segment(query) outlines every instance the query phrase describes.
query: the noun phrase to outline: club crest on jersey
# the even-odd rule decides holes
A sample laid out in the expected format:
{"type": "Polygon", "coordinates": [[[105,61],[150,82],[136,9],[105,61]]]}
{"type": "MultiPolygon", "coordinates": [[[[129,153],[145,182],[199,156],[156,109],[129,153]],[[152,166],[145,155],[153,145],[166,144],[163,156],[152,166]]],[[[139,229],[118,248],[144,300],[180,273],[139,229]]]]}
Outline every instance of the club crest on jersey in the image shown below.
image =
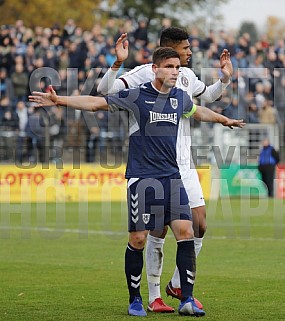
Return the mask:
{"type": "Polygon", "coordinates": [[[175,98],[170,98],[170,103],[172,108],[175,109],[178,107],[178,100],[175,98]]]}
{"type": "Polygon", "coordinates": [[[142,219],[145,224],[148,224],[150,220],[150,214],[144,213],[146,214],[142,214],[142,219]]]}
{"type": "Polygon", "coordinates": [[[177,113],[159,113],[150,111],[150,123],[161,122],[169,122],[174,124],[177,125],[177,113]]]}
{"type": "Polygon", "coordinates": [[[184,76],[181,78],[181,82],[183,86],[188,87],[189,85],[189,80],[185,77],[184,76]]]}

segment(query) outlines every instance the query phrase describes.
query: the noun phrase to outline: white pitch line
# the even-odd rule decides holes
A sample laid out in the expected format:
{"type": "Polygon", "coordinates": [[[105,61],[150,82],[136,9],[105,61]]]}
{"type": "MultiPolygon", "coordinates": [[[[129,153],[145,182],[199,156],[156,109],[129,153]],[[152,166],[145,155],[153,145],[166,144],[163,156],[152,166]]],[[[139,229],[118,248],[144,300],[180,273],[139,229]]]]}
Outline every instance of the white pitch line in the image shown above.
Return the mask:
{"type": "MultiPolygon", "coordinates": [[[[45,227],[38,227],[16,226],[0,226],[0,230],[5,231],[20,231],[43,232],[51,232],[49,233],[55,232],[59,233],[80,234],[92,235],[113,236],[127,236],[127,229],[125,232],[113,231],[100,230],[78,229],[71,229],[67,228],[65,229],[61,229],[45,227]]],[[[266,238],[252,237],[249,234],[249,237],[243,237],[237,236],[233,237],[221,236],[212,236],[210,235],[205,237],[206,240],[230,240],[253,241],[280,241],[284,242],[285,238],[274,238],[270,237],[266,238]]],[[[173,238],[173,235],[169,234],[166,238],[173,238]]],[[[1,235],[0,238],[1,240],[1,235]]]]}
{"type": "MultiPolygon", "coordinates": [[[[208,226],[215,227],[215,228],[220,227],[275,227],[277,224],[277,223],[252,223],[248,222],[244,223],[237,223],[227,222],[215,223],[211,223],[209,220],[208,222],[208,226]]],[[[278,229],[279,228],[283,226],[285,229],[285,224],[279,224],[278,222],[278,229]]]]}
{"type": "Polygon", "coordinates": [[[20,230],[21,231],[45,232],[57,232],[75,234],[81,234],[85,233],[97,235],[117,235],[115,236],[126,235],[128,231],[124,232],[106,231],[83,229],[70,229],[66,228],[64,229],[60,228],[38,227],[16,226],[0,226],[0,230],[5,230],[16,231],[20,230]]]}
{"type": "Polygon", "coordinates": [[[280,241],[284,242],[285,240],[285,238],[268,238],[250,237],[233,237],[219,236],[217,237],[213,236],[209,236],[204,238],[206,239],[204,240],[227,240],[227,241],[231,240],[248,241],[280,241]]]}

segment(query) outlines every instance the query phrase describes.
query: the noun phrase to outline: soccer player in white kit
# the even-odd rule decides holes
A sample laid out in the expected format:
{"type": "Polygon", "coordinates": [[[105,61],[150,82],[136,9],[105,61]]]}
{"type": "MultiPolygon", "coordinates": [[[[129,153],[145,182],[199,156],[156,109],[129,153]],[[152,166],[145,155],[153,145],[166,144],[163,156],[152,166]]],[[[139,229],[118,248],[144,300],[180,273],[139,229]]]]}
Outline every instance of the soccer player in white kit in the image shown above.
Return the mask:
{"type": "MultiPolygon", "coordinates": [[[[233,70],[229,52],[225,48],[220,57],[220,65],[223,76],[218,81],[208,87],[201,81],[197,77],[191,69],[187,67],[192,54],[187,32],[179,28],[171,27],[166,29],[161,33],[160,42],[160,46],[165,47],[171,47],[179,53],[181,66],[176,86],[187,92],[191,99],[194,97],[201,97],[208,102],[212,102],[216,100],[221,96],[224,89],[229,85],[233,70]]],[[[188,196],[193,218],[195,253],[197,257],[202,247],[203,236],[206,230],[206,209],[202,190],[196,169],[192,160],[191,151],[191,146],[190,123],[189,119],[182,119],[179,124],[177,144],[177,160],[183,183],[186,189],[188,196]]],[[[116,44],[116,51],[117,59],[102,79],[98,87],[98,92],[102,94],[109,94],[117,92],[123,89],[136,87],[141,84],[154,79],[154,74],[152,70],[152,64],[146,64],[137,67],[116,79],[119,68],[128,56],[128,47],[127,34],[122,34],[116,44]]],[[[146,267],[149,291],[149,303],[148,310],[155,312],[174,312],[173,308],[165,304],[161,298],[160,287],[160,277],[162,272],[163,260],[163,246],[167,229],[166,227],[162,235],[149,234],[146,249],[146,267]]],[[[174,298],[181,299],[181,290],[179,274],[177,266],[172,277],[166,288],[166,293],[174,298]]],[[[205,112],[205,117],[198,119],[203,121],[220,122],[220,120],[212,113],[205,112]]],[[[197,306],[202,308],[201,303],[196,299],[197,306]]],[[[228,127],[228,124],[224,123],[222,124],[228,127]]]]}

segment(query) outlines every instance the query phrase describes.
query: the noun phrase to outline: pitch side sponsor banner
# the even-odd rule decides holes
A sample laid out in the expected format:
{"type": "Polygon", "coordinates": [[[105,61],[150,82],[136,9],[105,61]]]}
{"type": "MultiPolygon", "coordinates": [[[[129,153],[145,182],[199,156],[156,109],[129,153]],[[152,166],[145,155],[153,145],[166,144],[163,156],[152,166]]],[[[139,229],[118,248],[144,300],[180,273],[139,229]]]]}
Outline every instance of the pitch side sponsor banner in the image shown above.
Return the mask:
{"type": "Polygon", "coordinates": [[[281,199],[285,199],[285,164],[278,164],[276,168],[276,189],[276,197],[281,199]]]}
{"type": "Polygon", "coordinates": [[[231,165],[221,169],[220,172],[221,183],[220,194],[221,197],[226,197],[230,196],[237,197],[241,196],[250,197],[267,197],[267,192],[263,182],[262,183],[261,177],[256,164],[242,166],[239,164],[231,164],[231,165]]]}
{"type": "MultiPolygon", "coordinates": [[[[65,166],[64,169],[57,169],[53,164],[47,169],[43,169],[40,164],[30,169],[23,169],[10,165],[0,165],[0,202],[30,202],[79,201],[120,201],[126,199],[126,190],[125,165],[119,167],[114,169],[106,169],[98,165],[90,165],[84,164],[79,169],[75,169],[72,165],[65,166]]],[[[211,177],[211,170],[210,166],[197,168],[199,178],[203,191],[205,199],[209,199],[210,195],[211,177]]]]}
{"type": "Polygon", "coordinates": [[[99,165],[89,165],[85,164],[80,167],[80,169],[74,169],[72,165],[63,167],[65,168],[56,172],[57,178],[65,187],[66,195],[62,196],[61,197],[63,201],[71,200],[72,201],[118,201],[126,199],[126,190],[125,167],[124,165],[114,169],[108,169],[104,168],[99,165]]]}
{"type": "Polygon", "coordinates": [[[98,165],[83,165],[78,169],[74,169],[72,165],[65,166],[64,169],[58,169],[54,166],[49,166],[49,169],[44,169],[39,165],[31,169],[21,169],[14,166],[4,165],[0,167],[0,202],[43,202],[66,201],[117,201],[126,199],[126,181],[124,177],[125,171],[125,166],[121,166],[115,169],[105,169],[98,165]]]}
{"type": "MultiPolygon", "coordinates": [[[[12,165],[0,165],[0,202],[27,202],[36,201],[38,192],[44,184],[48,181],[53,180],[54,174],[54,169],[42,169],[40,165],[30,169],[22,169],[12,165]]],[[[47,191],[46,196],[42,195],[39,197],[39,201],[43,200],[52,201],[54,200],[54,188],[47,191]]],[[[56,182],[51,183],[56,185],[56,182]]]]}

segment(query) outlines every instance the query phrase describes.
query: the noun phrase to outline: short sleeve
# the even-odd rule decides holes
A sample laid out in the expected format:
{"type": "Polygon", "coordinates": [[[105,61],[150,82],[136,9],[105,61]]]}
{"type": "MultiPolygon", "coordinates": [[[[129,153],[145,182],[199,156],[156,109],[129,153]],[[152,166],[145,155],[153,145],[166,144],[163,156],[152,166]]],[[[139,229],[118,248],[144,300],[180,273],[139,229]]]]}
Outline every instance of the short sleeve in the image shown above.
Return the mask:
{"type": "Polygon", "coordinates": [[[114,112],[120,110],[128,110],[126,111],[134,110],[135,107],[136,109],[136,104],[133,103],[136,101],[139,94],[139,89],[137,88],[133,88],[135,89],[126,89],[119,92],[115,94],[109,95],[105,97],[107,103],[109,107],[109,112],[114,112]]]}
{"type": "Polygon", "coordinates": [[[119,78],[124,84],[126,88],[133,88],[137,87],[142,84],[153,80],[154,78],[154,74],[152,70],[152,64],[143,64],[145,65],[138,66],[123,75],[119,78]]]}

